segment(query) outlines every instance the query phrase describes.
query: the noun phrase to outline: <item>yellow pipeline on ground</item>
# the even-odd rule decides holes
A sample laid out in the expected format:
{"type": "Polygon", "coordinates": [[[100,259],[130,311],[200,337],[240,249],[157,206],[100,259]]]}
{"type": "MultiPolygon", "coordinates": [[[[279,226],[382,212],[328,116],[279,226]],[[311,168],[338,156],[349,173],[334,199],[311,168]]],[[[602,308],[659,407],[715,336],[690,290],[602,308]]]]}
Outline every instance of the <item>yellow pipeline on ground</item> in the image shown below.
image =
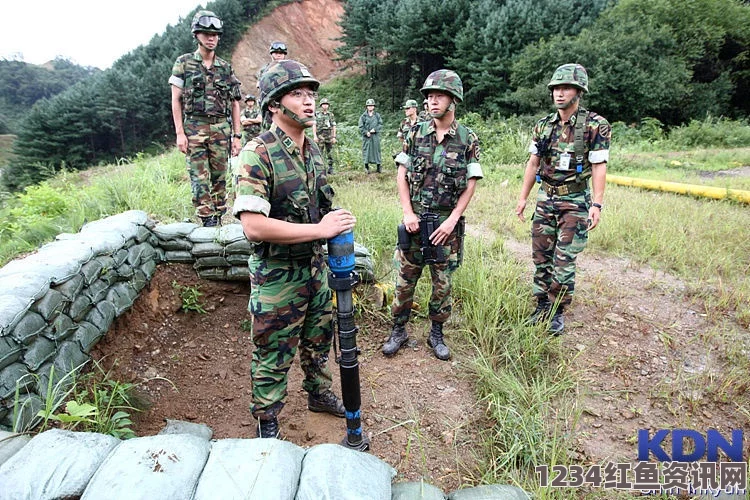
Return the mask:
{"type": "Polygon", "coordinates": [[[716,199],[729,199],[750,204],[750,191],[689,184],[627,177],[607,174],[606,181],[615,184],[653,190],[683,194],[716,199]]]}

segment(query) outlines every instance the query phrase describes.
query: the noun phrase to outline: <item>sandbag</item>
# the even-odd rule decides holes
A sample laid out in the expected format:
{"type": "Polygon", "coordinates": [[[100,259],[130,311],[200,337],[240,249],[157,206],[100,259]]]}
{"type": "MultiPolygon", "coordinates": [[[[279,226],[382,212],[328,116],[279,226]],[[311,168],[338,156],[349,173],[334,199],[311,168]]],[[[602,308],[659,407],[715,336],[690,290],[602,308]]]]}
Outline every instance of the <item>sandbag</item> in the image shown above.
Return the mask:
{"type": "Polygon", "coordinates": [[[50,287],[49,278],[36,272],[30,272],[28,271],[5,275],[2,278],[4,293],[14,295],[19,298],[32,302],[41,298],[46,294],[50,287]]]}
{"type": "Polygon", "coordinates": [[[23,353],[23,346],[9,336],[7,337],[0,337],[0,371],[4,368],[19,359],[23,353]]]}
{"type": "Polygon", "coordinates": [[[514,486],[494,484],[492,485],[485,485],[469,488],[457,490],[451,493],[447,497],[448,500],[530,500],[531,496],[520,488],[514,486]]]}
{"type": "Polygon", "coordinates": [[[208,440],[189,434],[167,434],[130,439],[121,443],[107,458],[95,473],[84,492],[81,500],[139,500],[165,500],[169,499],[182,500],[191,498],[208,456],[210,446],[208,440]]]}
{"type": "Polygon", "coordinates": [[[106,457],[121,442],[112,436],[95,433],[73,432],[64,430],[54,429],[39,434],[33,438],[21,449],[0,466],[0,500],[15,500],[23,498],[44,499],[52,499],[76,497],[82,494],[91,477],[106,457]]]}
{"type": "Polygon", "coordinates": [[[303,461],[298,490],[295,498],[299,500],[359,500],[363,498],[370,500],[391,500],[391,481],[396,472],[389,464],[370,454],[352,450],[336,444],[322,444],[310,448],[306,453],[303,461]]]}
{"type": "Polygon", "coordinates": [[[218,227],[196,227],[187,237],[191,242],[196,243],[206,243],[216,241],[218,237],[218,227]]]}
{"type": "Polygon", "coordinates": [[[247,241],[246,237],[242,228],[241,224],[237,223],[225,225],[219,229],[216,241],[225,246],[231,243],[241,241],[247,241]]]}
{"type": "Polygon", "coordinates": [[[17,389],[22,392],[34,385],[34,379],[25,365],[21,363],[13,363],[0,371],[0,400],[12,400],[17,389]]]}
{"type": "Polygon", "coordinates": [[[54,289],[62,294],[66,301],[71,302],[75,299],[84,285],[84,279],[83,275],[79,273],[70,279],[65,282],[54,287],[54,289]]]}
{"type": "Polygon", "coordinates": [[[22,299],[10,294],[10,289],[6,295],[0,295],[0,336],[6,335],[21,319],[30,305],[31,305],[31,300],[24,301],[22,299]]]}
{"type": "Polygon", "coordinates": [[[14,339],[24,344],[28,344],[47,327],[47,323],[41,315],[37,313],[28,311],[14,327],[11,334],[14,339]]]}
{"type": "Polygon", "coordinates": [[[28,435],[18,434],[6,431],[0,431],[0,466],[27,444],[32,438],[28,435]]]}
{"type": "Polygon", "coordinates": [[[68,313],[75,322],[81,322],[84,318],[93,307],[93,303],[90,297],[84,294],[81,294],[76,298],[70,306],[68,313]]]}
{"type": "Polygon", "coordinates": [[[77,233],[64,233],[60,234],[55,238],[58,240],[74,240],[79,241],[87,245],[92,251],[95,256],[113,253],[124,245],[125,239],[121,234],[113,232],[105,232],[77,233]]]}
{"type": "Polygon", "coordinates": [[[75,334],[74,338],[79,344],[83,352],[89,353],[90,351],[104,334],[104,333],[92,324],[85,321],[81,321],[75,334]]]}
{"type": "Polygon", "coordinates": [[[58,342],[65,339],[74,333],[77,328],[77,326],[67,314],[60,313],[46,329],[42,333],[42,335],[51,340],[58,342]]]}
{"type": "Polygon", "coordinates": [[[421,481],[403,482],[392,484],[392,495],[391,500],[445,500],[446,496],[442,490],[428,483],[421,481]]]}
{"type": "Polygon", "coordinates": [[[228,244],[225,248],[226,254],[253,254],[254,252],[255,244],[245,239],[228,244]]]}
{"type": "Polygon", "coordinates": [[[199,269],[213,267],[230,267],[230,265],[226,258],[217,255],[215,256],[211,256],[201,257],[197,258],[194,264],[194,269],[199,269]]]}
{"type": "Polygon", "coordinates": [[[39,313],[46,321],[50,321],[56,317],[62,310],[65,304],[65,298],[61,293],[51,288],[44,296],[33,304],[29,310],[39,313]]]}
{"type": "Polygon", "coordinates": [[[275,439],[223,439],[213,443],[208,461],[201,476],[194,496],[194,500],[225,500],[260,499],[291,500],[295,497],[305,451],[292,443],[275,439]]]}
{"type": "Polygon", "coordinates": [[[164,255],[164,259],[166,262],[187,263],[191,263],[195,260],[191,252],[187,251],[166,251],[164,255]]]}
{"type": "Polygon", "coordinates": [[[166,423],[165,427],[160,430],[159,434],[191,434],[204,439],[209,440],[213,437],[213,432],[211,428],[204,424],[203,424],[171,419],[165,419],[166,423]]]}
{"type": "Polygon", "coordinates": [[[161,240],[167,241],[186,237],[194,230],[200,226],[194,223],[171,223],[173,224],[159,225],[153,228],[152,232],[161,240]]]}
{"type": "Polygon", "coordinates": [[[55,356],[56,348],[55,343],[43,337],[37,337],[28,347],[24,356],[24,363],[28,366],[30,370],[35,371],[45,362],[55,356]]]}
{"type": "Polygon", "coordinates": [[[192,248],[191,253],[196,257],[200,257],[219,256],[224,253],[224,247],[218,243],[212,242],[208,242],[206,243],[196,243],[192,248]]]}

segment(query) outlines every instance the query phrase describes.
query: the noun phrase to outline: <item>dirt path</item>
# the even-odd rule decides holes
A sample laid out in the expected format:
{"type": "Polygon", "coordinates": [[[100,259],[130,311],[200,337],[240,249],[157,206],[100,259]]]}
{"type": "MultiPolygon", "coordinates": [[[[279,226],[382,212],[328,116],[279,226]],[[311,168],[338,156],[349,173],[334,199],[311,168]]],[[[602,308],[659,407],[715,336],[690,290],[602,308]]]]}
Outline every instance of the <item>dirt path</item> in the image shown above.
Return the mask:
{"type": "MultiPolygon", "coordinates": [[[[686,428],[702,431],[713,427],[724,433],[736,428],[750,429],[747,412],[737,411],[740,405],[747,407],[747,375],[733,378],[723,356],[727,340],[704,317],[699,306],[686,300],[685,286],[680,280],[621,259],[585,252],[580,256],[576,300],[568,315],[562,346],[568,353],[576,379],[581,418],[574,424],[566,421],[574,441],[570,463],[601,463],[612,460],[635,461],[637,429],[686,428]]],[[[166,418],[209,424],[217,438],[255,436],[254,422],[248,410],[250,402],[249,362],[252,350],[249,334],[241,325],[247,319],[248,285],[200,281],[190,266],[162,265],[131,311],[122,316],[94,352],[96,357],[106,356],[105,366],[112,367],[112,379],[139,383],[142,396],[153,404],[150,411],[138,416],[135,429],[138,435],[154,434],[162,428],[166,418]],[[208,314],[179,312],[180,302],[171,284],[175,281],[183,286],[198,286],[208,314]]],[[[474,397],[471,382],[464,378],[460,355],[451,362],[437,362],[425,344],[426,324],[411,325],[412,347],[387,360],[379,352],[389,328],[382,314],[358,319],[364,428],[372,440],[372,452],[399,470],[398,480],[425,480],[451,492],[474,474],[475,430],[487,425],[474,397]]],[[[301,389],[301,372],[296,361],[290,374],[289,395],[279,421],[287,440],[304,447],[344,438],[344,420],[306,411],[306,394],[301,389]]],[[[530,281],[532,271],[528,243],[505,242],[518,261],[528,263],[526,279],[530,281]]],[[[338,371],[333,362],[335,391],[339,392],[338,371]]]]}

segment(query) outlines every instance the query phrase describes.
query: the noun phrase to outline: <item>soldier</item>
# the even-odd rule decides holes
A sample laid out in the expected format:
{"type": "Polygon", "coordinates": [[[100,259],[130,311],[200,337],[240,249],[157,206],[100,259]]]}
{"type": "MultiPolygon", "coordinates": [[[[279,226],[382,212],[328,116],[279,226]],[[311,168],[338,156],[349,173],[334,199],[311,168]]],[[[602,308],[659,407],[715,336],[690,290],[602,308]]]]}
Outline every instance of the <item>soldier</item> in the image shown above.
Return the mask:
{"type": "Polygon", "coordinates": [[[564,311],[570,304],[574,290],[576,256],[585,248],[589,232],[599,224],[602,207],[611,134],[610,124],[605,118],[580,106],[581,97],[588,89],[587,71],[579,64],[566,64],[557,68],[548,85],[553,102],[557,111],[539,120],[534,128],[529,150],[531,154],[526,166],[520,195],[515,211],[520,221],[525,221],[524,212],[529,194],[536,179],[541,185],[536,197],[536,206],[532,221],[532,255],[536,270],[533,281],[533,293],[539,302],[529,321],[536,324],[546,321],[552,313],[549,331],[556,336],[564,331],[564,311]]]}
{"type": "Polygon", "coordinates": [[[299,346],[300,363],[305,375],[302,386],[308,393],[308,410],[345,417],[343,403],[330,391],[332,376],[327,364],[333,334],[332,319],[332,294],[327,283],[325,262],[321,247],[326,240],[353,228],[357,219],[347,210],[331,210],[334,192],[326,180],[326,171],[318,148],[304,133],[315,122],[315,101],[319,84],[304,65],[292,60],[284,60],[271,65],[260,80],[261,111],[271,114],[271,128],[249,142],[241,151],[235,180],[236,198],[232,212],[240,219],[246,237],[257,244],[248,264],[251,281],[251,293],[248,308],[252,315],[252,336],[255,347],[251,364],[252,390],[252,415],[259,419],[258,437],[277,437],[279,432],[278,416],[287,394],[287,374],[299,346]]]}
{"type": "Polygon", "coordinates": [[[362,137],[363,143],[362,147],[365,170],[369,175],[370,171],[369,164],[372,163],[376,164],[376,172],[381,173],[381,164],[380,131],[381,133],[383,123],[380,114],[374,111],[376,102],[372,99],[366,99],[366,109],[359,118],[358,127],[362,137]]]}
{"type": "Polygon", "coordinates": [[[267,63],[260,69],[256,75],[256,88],[260,88],[260,80],[263,73],[270,65],[276,62],[283,60],[287,58],[288,51],[285,43],[280,41],[275,41],[270,44],[269,51],[271,61],[267,63]]]}
{"type": "Polygon", "coordinates": [[[432,291],[429,303],[429,315],[431,322],[428,343],[439,360],[449,360],[450,352],[443,339],[443,323],[448,320],[452,308],[451,293],[452,275],[461,263],[465,222],[463,215],[474,193],[477,180],[483,177],[479,159],[479,140],[471,130],[455,121],[455,106],[463,100],[463,86],[459,77],[454,71],[443,69],[430,73],[420,92],[428,99],[432,119],[414,126],[405,137],[403,149],[395,158],[398,166],[397,181],[400,202],[403,210],[403,223],[399,228],[399,244],[394,258],[398,263],[398,274],[392,307],[393,327],[390,337],[381,350],[387,356],[393,355],[409,340],[405,327],[410,317],[415,287],[424,267],[429,265],[432,281],[432,291]]]}
{"type": "Polygon", "coordinates": [[[419,112],[418,117],[418,121],[422,122],[423,121],[429,121],[431,120],[431,116],[428,107],[428,100],[424,99],[422,105],[423,103],[423,110],[419,112]]]}
{"type": "Polygon", "coordinates": [[[417,104],[416,100],[408,99],[403,107],[405,113],[405,117],[402,121],[397,132],[397,137],[402,140],[408,133],[411,128],[416,124],[418,120],[417,115],[417,104]]]}
{"type": "Polygon", "coordinates": [[[332,152],[336,139],[336,123],[334,113],[329,110],[330,104],[328,98],[323,98],[320,102],[321,110],[316,113],[316,120],[313,126],[313,133],[314,141],[322,146],[322,153],[327,160],[328,168],[328,174],[333,174],[334,170],[333,165],[333,156],[332,152]]]}
{"type": "Polygon", "coordinates": [[[243,147],[248,142],[260,133],[261,118],[259,109],[256,106],[256,97],[250,93],[245,96],[245,108],[242,112],[240,120],[244,130],[242,142],[243,147]]]}
{"type": "Polygon", "coordinates": [[[237,155],[241,147],[240,112],[240,83],[233,71],[231,65],[216,55],[215,50],[223,31],[221,21],[212,11],[202,10],[196,13],[191,24],[193,36],[198,41],[198,48],[195,52],[182,55],[175,62],[169,82],[171,86],[171,105],[178,149],[185,154],[192,188],[192,202],[204,226],[217,226],[226,210],[226,175],[231,136],[231,156],[237,155]],[[231,123],[226,119],[231,113],[231,123]]]}

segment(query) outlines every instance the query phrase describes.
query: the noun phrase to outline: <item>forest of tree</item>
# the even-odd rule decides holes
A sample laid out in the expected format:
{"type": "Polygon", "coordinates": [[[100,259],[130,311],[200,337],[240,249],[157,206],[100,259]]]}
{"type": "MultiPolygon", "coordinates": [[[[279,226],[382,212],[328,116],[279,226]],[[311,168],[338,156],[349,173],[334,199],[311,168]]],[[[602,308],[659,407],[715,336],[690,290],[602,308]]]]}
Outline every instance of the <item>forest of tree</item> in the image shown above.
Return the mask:
{"type": "MultiPolygon", "coordinates": [[[[550,108],[546,84],[556,66],[570,62],[582,63],[589,71],[591,91],[584,103],[613,121],[632,123],[651,116],[670,126],[711,115],[744,118],[750,109],[750,4],[737,0],[478,0],[345,0],[340,56],[343,60],[363,65],[375,95],[385,96],[384,109],[396,110],[406,98],[419,98],[419,87],[429,72],[446,66],[459,72],[465,85],[465,109],[496,118],[517,114],[538,114],[550,108]]],[[[38,100],[19,127],[14,158],[2,177],[6,189],[18,190],[64,167],[78,169],[170,144],[174,141],[167,81],[176,56],[196,49],[189,27],[192,15],[114,63],[111,69],[93,74],[54,97],[38,100]]],[[[253,20],[285,0],[217,0],[208,4],[226,23],[218,55],[226,58],[253,20]]]]}

